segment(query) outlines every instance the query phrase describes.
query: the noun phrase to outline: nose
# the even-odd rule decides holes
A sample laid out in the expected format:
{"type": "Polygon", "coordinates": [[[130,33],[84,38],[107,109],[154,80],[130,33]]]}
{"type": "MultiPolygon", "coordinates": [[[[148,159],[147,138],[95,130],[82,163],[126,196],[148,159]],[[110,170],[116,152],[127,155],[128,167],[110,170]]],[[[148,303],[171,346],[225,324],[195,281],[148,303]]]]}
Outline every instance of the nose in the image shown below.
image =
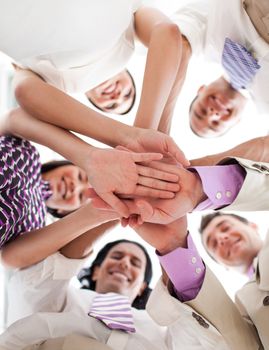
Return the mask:
{"type": "Polygon", "coordinates": [[[229,236],[225,234],[221,234],[220,236],[219,234],[218,241],[219,246],[226,246],[229,241],[229,236]]]}
{"type": "Polygon", "coordinates": [[[123,257],[120,261],[120,265],[121,265],[123,269],[128,269],[130,266],[130,262],[128,257],[126,256],[127,257],[123,257]]]}

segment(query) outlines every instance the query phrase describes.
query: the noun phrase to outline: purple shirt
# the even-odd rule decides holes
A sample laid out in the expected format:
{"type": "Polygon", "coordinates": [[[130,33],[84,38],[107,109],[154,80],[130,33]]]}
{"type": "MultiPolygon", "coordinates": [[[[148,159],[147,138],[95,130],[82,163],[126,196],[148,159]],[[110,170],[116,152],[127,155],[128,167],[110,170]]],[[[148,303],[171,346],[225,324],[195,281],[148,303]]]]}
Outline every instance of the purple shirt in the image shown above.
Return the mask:
{"type": "Polygon", "coordinates": [[[0,139],[1,156],[0,161],[0,247],[12,239],[25,232],[40,228],[45,225],[46,209],[45,201],[50,195],[49,184],[41,179],[41,166],[39,154],[35,147],[27,141],[11,136],[2,136],[0,139]]]}
{"type": "MultiPolygon", "coordinates": [[[[203,284],[205,273],[205,267],[201,258],[190,235],[188,235],[187,240],[188,248],[178,248],[168,254],[161,256],[157,254],[161,264],[173,285],[174,291],[178,299],[183,302],[194,299],[198,294],[203,284]]],[[[245,171],[240,165],[235,164],[231,165],[211,166],[201,166],[188,169],[198,173],[201,179],[204,191],[208,198],[196,206],[195,211],[209,209],[214,209],[229,205],[235,200],[243,184],[245,176],[245,171]]]]}

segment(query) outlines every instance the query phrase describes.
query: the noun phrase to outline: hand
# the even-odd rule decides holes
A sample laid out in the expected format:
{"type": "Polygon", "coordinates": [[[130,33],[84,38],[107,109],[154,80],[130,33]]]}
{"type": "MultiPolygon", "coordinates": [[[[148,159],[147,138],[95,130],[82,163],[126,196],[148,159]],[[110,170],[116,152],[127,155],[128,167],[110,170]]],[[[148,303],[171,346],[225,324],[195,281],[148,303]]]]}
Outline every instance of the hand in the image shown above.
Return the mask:
{"type": "MultiPolygon", "coordinates": [[[[197,174],[185,169],[157,162],[151,163],[151,164],[151,165],[160,169],[164,167],[169,171],[172,171],[179,176],[180,191],[176,193],[175,198],[170,199],[135,198],[132,200],[125,200],[124,202],[128,207],[130,213],[137,214],[128,220],[123,220],[124,225],[128,224],[133,227],[144,222],[148,222],[158,224],[168,224],[178,219],[194,209],[197,205],[199,203],[207,197],[204,194],[200,178],[197,174]]],[[[95,197],[93,201],[93,205],[101,209],[108,209],[108,206],[101,200],[95,197]]]]}
{"type": "Polygon", "coordinates": [[[110,149],[100,149],[96,148],[92,150],[90,159],[87,164],[86,170],[91,184],[100,198],[104,201],[114,210],[124,217],[128,217],[130,213],[127,205],[115,195],[119,193],[126,195],[154,197],[169,198],[174,197],[174,191],[178,191],[179,187],[177,183],[171,183],[178,180],[178,176],[170,173],[166,173],[162,170],[147,167],[138,163],[145,163],[161,159],[163,155],[155,153],[135,153],[110,149]]]}
{"type": "Polygon", "coordinates": [[[139,152],[157,152],[161,153],[165,156],[174,158],[178,162],[184,166],[189,166],[190,164],[186,158],[184,154],[176,144],[173,139],[169,136],[160,132],[150,129],[137,128],[136,131],[137,135],[128,140],[129,141],[123,145],[132,151],[139,152]]]}
{"type": "Polygon", "coordinates": [[[187,247],[187,219],[185,215],[183,217],[167,225],[154,224],[150,223],[144,223],[143,225],[135,227],[135,231],[140,235],[140,237],[156,249],[162,255],[166,254],[170,252],[179,247],[187,247]]]}

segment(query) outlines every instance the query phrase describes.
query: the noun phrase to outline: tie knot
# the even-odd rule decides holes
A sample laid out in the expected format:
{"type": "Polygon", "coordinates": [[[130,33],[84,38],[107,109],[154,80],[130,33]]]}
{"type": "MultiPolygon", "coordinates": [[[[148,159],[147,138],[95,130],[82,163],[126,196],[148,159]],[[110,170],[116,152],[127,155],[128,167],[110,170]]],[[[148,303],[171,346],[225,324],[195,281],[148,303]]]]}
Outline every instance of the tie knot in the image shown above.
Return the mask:
{"type": "Polygon", "coordinates": [[[134,324],[132,315],[132,311],[129,298],[123,295],[118,294],[114,293],[108,293],[104,294],[98,294],[94,297],[93,302],[88,315],[97,319],[103,322],[108,327],[111,329],[115,329],[122,330],[126,332],[135,332],[134,324]]]}
{"type": "Polygon", "coordinates": [[[233,88],[237,90],[244,89],[251,83],[258,70],[260,66],[257,61],[253,56],[244,46],[240,44],[235,42],[228,38],[226,38],[225,41],[222,56],[222,64],[230,79],[230,82],[233,88]]]}

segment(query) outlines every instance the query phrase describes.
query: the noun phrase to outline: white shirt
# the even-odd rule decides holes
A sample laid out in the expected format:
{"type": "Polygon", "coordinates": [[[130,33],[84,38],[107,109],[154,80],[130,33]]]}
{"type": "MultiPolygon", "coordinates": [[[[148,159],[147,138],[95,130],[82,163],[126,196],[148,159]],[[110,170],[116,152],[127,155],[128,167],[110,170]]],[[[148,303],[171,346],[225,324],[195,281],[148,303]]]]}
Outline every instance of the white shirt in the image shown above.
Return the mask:
{"type": "Polygon", "coordinates": [[[269,112],[269,45],[261,38],[252,24],[248,15],[244,9],[241,0],[201,0],[189,4],[180,9],[174,14],[172,18],[189,41],[194,55],[198,55],[203,54],[207,61],[213,61],[221,64],[221,60],[225,37],[228,37],[234,41],[240,43],[253,53],[254,56],[258,61],[261,67],[248,89],[254,101],[261,112],[269,112]]]}
{"type": "Polygon", "coordinates": [[[39,74],[44,80],[60,89],[71,93],[84,92],[101,83],[124,69],[134,49],[133,15],[141,4],[141,0],[55,0],[26,0],[22,1],[12,0],[0,0],[0,50],[15,60],[18,65],[28,68],[39,74]]]}
{"type": "Polygon", "coordinates": [[[109,345],[116,350],[201,350],[226,349],[221,336],[212,325],[206,328],[202,327],[192,315],[192,309],[186,305],[182,304],[168,294],[165,287],[160,282],[154,294],[156,299],[152,301],[155,323],[146,311],[133,309],[133,314],[136,333],[130,334],[109,329],[99,321],[87,315],[95,292],[87,290],[76,289],[69,285],[70,278],[79,270],[85,261],[68,259],[58,253],[51,256],[42,262],[26,269],[16,272],[9,283],[9,323],[26,316],[29,316],[16,322],[5,331],[0,337],[0,345],[9,350],[23,349],[27,345],[39,343],[43,340],[56,337],[61,337],[73,333],[89,336],[109,345]],[[155,307],[156,300],[161,304],[161,309],[155,307]],[[167,302],[167,313],[162,312],[167,302]],[[119,337],[122,348],[119,347],[119,337]]]}

